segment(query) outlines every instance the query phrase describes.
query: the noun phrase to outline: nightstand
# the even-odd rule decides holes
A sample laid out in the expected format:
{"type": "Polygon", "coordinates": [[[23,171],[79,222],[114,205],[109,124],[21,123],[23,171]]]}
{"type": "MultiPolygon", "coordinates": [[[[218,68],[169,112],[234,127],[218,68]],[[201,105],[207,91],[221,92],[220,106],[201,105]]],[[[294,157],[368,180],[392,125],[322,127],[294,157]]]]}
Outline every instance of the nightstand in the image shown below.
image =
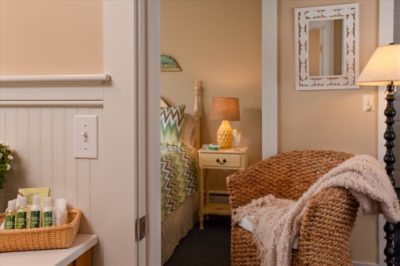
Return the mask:
{"type": "Polygon", "coordinates": [[[215,215],[223,215],[230,216],[231,212],[229,204],[221,203],[211,203],[209,200],[209,192],[208,179],[206,173],[206,169],[236,170],[243,170],[247,165],[247,147],[239,147],[235,148],[229,149],[212,150],[200,149],[198,152],[199,156],[200,178],[200,189],[199,193],[200,197],[200,202],[199,217],[200,229],[203,229],[204,215],[212,214],[215,215]]]}

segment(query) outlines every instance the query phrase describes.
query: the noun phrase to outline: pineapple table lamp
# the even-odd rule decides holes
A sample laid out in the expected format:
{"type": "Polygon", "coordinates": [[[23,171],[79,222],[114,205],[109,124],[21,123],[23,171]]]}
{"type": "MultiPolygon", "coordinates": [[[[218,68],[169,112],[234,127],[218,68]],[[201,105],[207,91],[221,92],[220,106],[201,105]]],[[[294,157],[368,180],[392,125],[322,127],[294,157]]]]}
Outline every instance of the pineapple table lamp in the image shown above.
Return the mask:
{"type": "Polygon", "coordinates": [[[230,125],[229,121],[240,121],[239,99],[231,97],[215,97],[212,99],[211,112],[211,119],[218,120],[222,120],[221,126],[219,128],[217,134],[217,142],[221,149],[228,149],[232,147],[233,139],[232,129],[230,125]]]}

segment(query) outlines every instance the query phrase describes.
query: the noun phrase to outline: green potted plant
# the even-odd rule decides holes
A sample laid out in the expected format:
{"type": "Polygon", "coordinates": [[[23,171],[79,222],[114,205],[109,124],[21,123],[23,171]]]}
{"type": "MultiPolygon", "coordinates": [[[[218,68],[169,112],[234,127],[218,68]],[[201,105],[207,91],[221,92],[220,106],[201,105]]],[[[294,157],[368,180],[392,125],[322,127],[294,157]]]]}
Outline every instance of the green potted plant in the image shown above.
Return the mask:
{"type": "Polygon", "coordinates": [[[6,181],[6,175],[10,172],[11,168],[12,161],[13,159],[12,152],[9,146],[4,144],[0,144],[0,190],[4,188],[4,185],[6,181]]]}
{"type": "Polygon", "coordinates": [[[6,176],[11,170],[11,164],[14,158],[12,155],[12,152],[9,146],[5,144],[0,143],[0,210],[3,211],[4,207],[4,193],[3,189],[6,182],[6,176]]]}

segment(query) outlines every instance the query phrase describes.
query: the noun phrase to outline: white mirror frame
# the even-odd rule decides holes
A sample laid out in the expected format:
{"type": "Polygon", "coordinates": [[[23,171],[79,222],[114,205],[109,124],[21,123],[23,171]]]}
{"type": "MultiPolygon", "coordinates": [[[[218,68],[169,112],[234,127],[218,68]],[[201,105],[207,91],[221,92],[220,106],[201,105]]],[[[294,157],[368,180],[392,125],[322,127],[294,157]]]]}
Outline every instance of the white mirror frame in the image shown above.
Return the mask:
{"type": "Polygon", "coordinates": [[[319,90],[342,89],[353,89],[360,88],[355,84],[359,74],[359,6],[357,2],[356,4],[337,5],[305,8],[295,8],[295,53],[296,57],[295,62],[296,90],[319,90]],[[310,21],[327,20],[332,20],[335,19],[344,19],[345,39],[344,43],[346,52],[345,59],[345,68],[342,75],[318,76],[309,76],[308,51],[308,39],[309,31],[308,29],[310,21]]]}

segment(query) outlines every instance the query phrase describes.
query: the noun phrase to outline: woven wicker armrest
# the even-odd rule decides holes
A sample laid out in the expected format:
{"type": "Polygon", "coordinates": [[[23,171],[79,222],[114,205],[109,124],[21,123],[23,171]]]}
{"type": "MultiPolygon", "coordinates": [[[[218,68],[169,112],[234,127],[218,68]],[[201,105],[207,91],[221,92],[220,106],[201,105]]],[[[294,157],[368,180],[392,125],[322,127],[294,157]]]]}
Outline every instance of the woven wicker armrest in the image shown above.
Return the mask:
{"type": "MultiPolygon", "coordinates": [[[[237,172],[227,178],[227,184],[230,197],[231,210],[249,203],[254,199],[270,194],[280,198],[285,198],[297,200],[318,179],[342,162],[350,158],[353,154],[331,151],[292,151],[294,152],[283,153],[257,163],[244,171],[237,172]]],[[[358,204],[349,192],[340,188],[329,188],[319,193],[312,198],[306,210],[300,233],[299,249],[293,251],[293,265],[325,265],[351,265],[349,246],[350,233],[357,215],[358,204]]],[[[251,233],[233,224],[231,232],[231,266],[260,265],[257,248],[253,242],[251,233]]]]}
{"type": "Polygon", "coordinates": [[[227,177],[227,187],[229,194],[229,198],[230,204],[232,209],[245,205],[251,202],[251,200],[256,199],[265,195],[271,193],[268,189],[266,179],[269,179],[271,177],[266,173],[260,171],[260,167],[257,166],[265,162],[264,161],[252,166],[243,171],[239,171],[227,177]]]}
{"type": "Polygon", "coordinates": [[[293,257],[297,265],[324,265],[328,266],[345,265],[352,265],[351,260],[349,246],[350,236],[357,214],[359,204],[349,192],[342,188],[328,188],[313,197],[308,206],[301,225],[299,247],[297,254],[293,257]]]}
{"type": "Polygon", "coordinates": [[[352,156],[351,154],[341,152],[325,151],[295,151],[281,154],[280,154],[259,162],[244,170],[236,173],[227,178],[227,185],[230,196],[230,202],[232,209],[250,203],[252,199],[256,199],[267,194],[272,194],[280,198],[298,199],[316,180],[325,174],[331,169],[352,156]]]}

